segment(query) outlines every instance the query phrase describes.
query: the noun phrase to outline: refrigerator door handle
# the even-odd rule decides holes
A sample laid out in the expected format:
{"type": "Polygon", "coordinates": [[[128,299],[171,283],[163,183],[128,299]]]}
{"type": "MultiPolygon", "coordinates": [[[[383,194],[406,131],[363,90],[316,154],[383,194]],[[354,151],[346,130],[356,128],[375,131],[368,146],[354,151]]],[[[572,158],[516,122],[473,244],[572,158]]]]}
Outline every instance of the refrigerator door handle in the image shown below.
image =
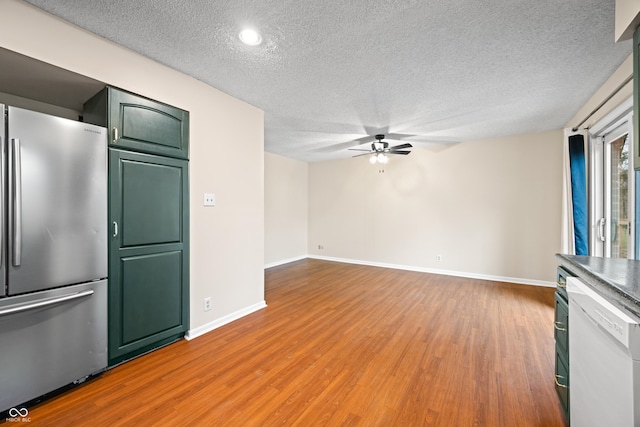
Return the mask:
{"type": "Polygon", "coordinates": [[[61,303],[67,301],[85,297],[92,295],[95,292],[91,289],[80,292],[66,295],[59,297],[28,303],[11,306],[0,310],[0,316],[8,315],[43,307],[61,303]]]}
{"type": "Polygon", "coordinates": [[[22,212],[21,165],[21,153],[20,140],[17,138],[12,139],[13,147],[13,154],[12,158],[13,164],[13,189],[13,245],[13,265],[18,268],[21,264],[22,232],[22,212]]]}

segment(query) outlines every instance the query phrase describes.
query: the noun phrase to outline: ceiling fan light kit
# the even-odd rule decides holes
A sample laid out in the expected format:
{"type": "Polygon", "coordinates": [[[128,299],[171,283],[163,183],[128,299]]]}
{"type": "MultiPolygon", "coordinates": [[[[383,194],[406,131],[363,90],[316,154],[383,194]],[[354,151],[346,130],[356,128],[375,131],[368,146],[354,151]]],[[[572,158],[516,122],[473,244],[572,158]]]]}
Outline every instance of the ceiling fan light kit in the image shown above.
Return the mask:
{"type": "Polygon", "coordinates": [[[365,153],[356,155],[352,157],[357,157],[371,154],[369,160],[371,164],[377,164],[375,163],[386,164],[389,162],[389,158],[388,154],[408,155],[411,152],[405,149],[412,148],[412,144],[406,143],[390,148],[388,142],[382,141],[386,135],[383,134],[375,135],[376,141],[371,144],[371,150],[357,149],[348,149],[354,151],[364,151],[365,153]]]}
{"type": "Polygon", "coordinates": [[[383,153],[379,153],[377,154],[373,154],[370,158],[369,160],[371,164],[375,164],[378,163],[382,164],[386,164],[389,162],[389,158],[383,153]]]}

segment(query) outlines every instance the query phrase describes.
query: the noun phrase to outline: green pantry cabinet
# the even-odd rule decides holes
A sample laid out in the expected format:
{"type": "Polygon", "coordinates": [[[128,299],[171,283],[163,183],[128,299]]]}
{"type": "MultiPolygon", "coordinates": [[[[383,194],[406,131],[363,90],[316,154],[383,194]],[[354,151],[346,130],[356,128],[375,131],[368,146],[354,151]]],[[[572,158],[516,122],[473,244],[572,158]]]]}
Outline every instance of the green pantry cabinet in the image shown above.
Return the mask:
{"type": "Polygon", "coordinates": [[[189,316],[189,216],[188,151],[189,117],[188,112],[112,87],[107,87],[85,104],[84,121],[107,127],[110,131],[109,150],[109,219],[112,233],[109,246],[109,364],[113,365],[183,337],[188,328],[189,316]]]}
{"type": "Polygon", "coordinates": [[[569,334],[569,315],[568,298],[566,287],[566,278],[574,275],[560,266],[557,271],[557,288],[555,294],[555,320],[554,325],[555,349],[555,387],[567,420],[569,422],[569,334]]]}

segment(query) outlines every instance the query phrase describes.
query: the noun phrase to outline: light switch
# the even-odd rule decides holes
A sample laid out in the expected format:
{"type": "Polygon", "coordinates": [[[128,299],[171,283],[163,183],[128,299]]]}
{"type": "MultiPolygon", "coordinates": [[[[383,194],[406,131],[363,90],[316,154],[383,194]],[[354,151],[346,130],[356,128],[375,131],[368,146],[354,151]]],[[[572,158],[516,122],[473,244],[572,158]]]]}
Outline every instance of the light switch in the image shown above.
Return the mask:
{"type": "Polygon", "coordinates": [[[211,193],[204,193],[204,206],[211,207],[215,206],[215,194],[211,193]]]}

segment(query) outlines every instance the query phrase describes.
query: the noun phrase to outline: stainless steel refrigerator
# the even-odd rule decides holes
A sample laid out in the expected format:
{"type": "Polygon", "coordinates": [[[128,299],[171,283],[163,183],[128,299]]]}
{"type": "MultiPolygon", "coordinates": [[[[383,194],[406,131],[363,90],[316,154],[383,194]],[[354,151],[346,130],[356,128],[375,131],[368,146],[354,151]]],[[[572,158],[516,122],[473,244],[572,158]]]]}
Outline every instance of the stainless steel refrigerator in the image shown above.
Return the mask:
{"type": "Polygon", "coordinates": [[[0,194],[0,411],[4,411],[105,369],[107,365],[107,136],[105,128],[0,104],[0,194]]]}

